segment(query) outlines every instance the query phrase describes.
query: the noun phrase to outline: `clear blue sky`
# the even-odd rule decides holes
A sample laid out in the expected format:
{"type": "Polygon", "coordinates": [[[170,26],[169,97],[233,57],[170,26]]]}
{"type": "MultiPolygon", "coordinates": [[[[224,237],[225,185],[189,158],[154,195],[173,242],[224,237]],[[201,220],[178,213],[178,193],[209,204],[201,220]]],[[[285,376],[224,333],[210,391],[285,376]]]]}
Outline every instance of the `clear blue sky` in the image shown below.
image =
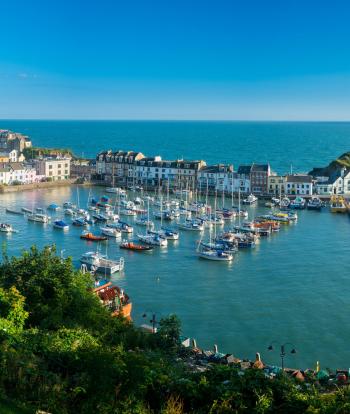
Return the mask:
{"type": "Polygon", "coordinates": [[[1,28],[0,37],[0,118],[157,119],[243,119],[350,120],[350,5],[349,1],[279,0],[228,0],[224,1],[170,0],[153,1],[61,0],[29,1],[5,0],[0,3],[1,28]]]}

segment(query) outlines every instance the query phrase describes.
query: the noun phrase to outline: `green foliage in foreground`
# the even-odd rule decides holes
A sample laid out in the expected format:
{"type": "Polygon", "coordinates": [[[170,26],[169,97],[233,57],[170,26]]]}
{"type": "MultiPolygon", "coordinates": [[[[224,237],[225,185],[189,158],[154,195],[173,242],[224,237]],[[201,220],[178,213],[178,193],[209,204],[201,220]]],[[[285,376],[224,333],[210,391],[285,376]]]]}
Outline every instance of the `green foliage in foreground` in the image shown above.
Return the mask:
{"type": "Polygon", "coordinates": [[[54,248],[46,248],[42,251],[33,248],[18,258],[5,258],[0,267],[0,398],[0,412],[12,414],[15,408],[2,401],[17,401],[15,406],[24,404],[31,410],[39,409],[58,414],[84,413],[162,413],[166,414],[195,413],[223,414],[228,413],[289,413],[328,414],[350,412],[350,390],[346,388],[327,394],[320,394],[317,386],[298,383],[284,375],[273,380],[267,379],[261,370],[248,370],[243,373],[232,367],[217,365],[204,372],[191,372],[181,358],[185,353],[179,344],[180,324],[176,316],[171,316],[162,320],[157,334],[146,334],[141,332],[130,323],[121,318],[112,318],[88,288],[91,283],[90,277],[74,270],[70,259],[62,260],[56,256],[54,248]]]}

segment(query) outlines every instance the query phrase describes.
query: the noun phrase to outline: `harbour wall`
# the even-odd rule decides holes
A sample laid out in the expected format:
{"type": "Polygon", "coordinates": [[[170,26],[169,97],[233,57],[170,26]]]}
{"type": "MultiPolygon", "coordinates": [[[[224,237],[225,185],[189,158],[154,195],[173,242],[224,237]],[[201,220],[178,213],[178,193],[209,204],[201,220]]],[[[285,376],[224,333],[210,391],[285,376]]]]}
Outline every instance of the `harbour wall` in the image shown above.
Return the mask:
{"type": "Polygon", "coordinates": [[[46,182],[41,182],[28,184],[16,185],[0,185],[0,194],[8,193],[19,192],[30,190],[46,188],[52,188],[68,186],[72,185],[75,181],[75,179],[69,179],[67,180],[58,181],[46,182]]]}

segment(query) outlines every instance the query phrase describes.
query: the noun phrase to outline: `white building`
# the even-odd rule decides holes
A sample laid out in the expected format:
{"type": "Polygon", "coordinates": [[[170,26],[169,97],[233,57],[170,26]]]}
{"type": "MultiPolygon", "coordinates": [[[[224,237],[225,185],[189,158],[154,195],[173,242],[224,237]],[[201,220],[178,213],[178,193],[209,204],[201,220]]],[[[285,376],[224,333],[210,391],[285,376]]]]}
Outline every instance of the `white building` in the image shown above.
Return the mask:
{"type": "Polygon", "coordinates": [[[21,163],[2,163],[0,166],[0,184],[11,185],[15,183],[28,184],[37,182],[41,181],[42,177],[37,175],[36,169],[29,166],[26,166],[21,163]]]}
{"type": "Polygon", "coordinates": [[[350,171],[342,170],[338,171],[329,177],[317,177],[316,180],[316,186],[315,184],[317,194],[322,195],[330,196],[331,195],[350,195],[350,171]]]}
{"type": "Polygon", "coordinates": [[[295,174],[293,175],[287,175],[285,180],[284,187],[284,193],[287,195],[313,195],[313,180],[311,176],[302,174],[295,174]]]}
{"type": "Polygon", "coordinates": [[[70,165],[71,161],[70,158],[44,158],[36,161],[36,171],[38,175],[42,175],[52,180],[52,181],[63,180],[70,178],[70,165]]]}
{"type": "Polygon", "coordinates": [[[202,167],[198,172],[197,177],[197,186],[201,191],[205,191],[207,189],[210,191],[221,191],[225,190],[225,184],[227,184],[227,178],[232,177],[233,171],[233,166],[231,165],[218,164],[216,165],[202,167]]]}

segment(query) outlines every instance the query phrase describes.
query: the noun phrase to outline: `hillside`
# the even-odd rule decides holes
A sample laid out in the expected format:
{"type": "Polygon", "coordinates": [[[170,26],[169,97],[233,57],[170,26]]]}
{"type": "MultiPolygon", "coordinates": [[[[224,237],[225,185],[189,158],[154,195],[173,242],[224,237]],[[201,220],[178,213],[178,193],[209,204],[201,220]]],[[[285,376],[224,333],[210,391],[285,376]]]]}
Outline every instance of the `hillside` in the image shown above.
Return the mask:
{"type": "Polygon", "coordinates": [[[346,152],[336,159],[332,161],[325,167],[316,167],[307,174],[314,176],[330,176],[338,172],[343,168],[348,169],[350,169],[350,152],[346,152]]]}

